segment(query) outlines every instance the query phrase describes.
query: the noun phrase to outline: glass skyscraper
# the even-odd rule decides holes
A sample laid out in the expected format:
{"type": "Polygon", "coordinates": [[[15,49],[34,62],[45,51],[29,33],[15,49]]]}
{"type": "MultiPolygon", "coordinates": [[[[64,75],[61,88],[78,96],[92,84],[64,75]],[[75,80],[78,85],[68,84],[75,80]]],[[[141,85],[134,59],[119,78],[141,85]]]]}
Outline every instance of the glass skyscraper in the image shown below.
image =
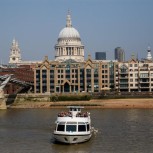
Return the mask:
{"type": "Polygon", "coordinates": [[[125,60],[125,55],[124,51],[121,47],[117,47],[116,49],[115,47],[115,60],[118,60],[120,62],[124,62],[125,60]]]}

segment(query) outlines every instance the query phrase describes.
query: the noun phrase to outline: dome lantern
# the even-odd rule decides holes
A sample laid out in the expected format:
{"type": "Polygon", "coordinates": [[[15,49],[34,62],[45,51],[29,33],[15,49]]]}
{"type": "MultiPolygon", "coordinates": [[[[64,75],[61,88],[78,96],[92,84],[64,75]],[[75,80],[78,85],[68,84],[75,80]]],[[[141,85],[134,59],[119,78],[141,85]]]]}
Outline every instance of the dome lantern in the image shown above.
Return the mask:
{"type": "Polygon", "coordinates": [[[70,12],[68,10],[68,14],[66,20],[66,27],[72,27],[72,24],[70,12]]]}

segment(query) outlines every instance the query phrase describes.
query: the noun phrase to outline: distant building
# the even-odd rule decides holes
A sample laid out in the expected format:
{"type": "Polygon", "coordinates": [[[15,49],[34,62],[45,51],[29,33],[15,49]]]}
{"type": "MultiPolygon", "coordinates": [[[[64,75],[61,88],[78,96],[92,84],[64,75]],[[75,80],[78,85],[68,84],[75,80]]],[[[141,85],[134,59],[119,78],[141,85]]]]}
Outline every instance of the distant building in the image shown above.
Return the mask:
{"type": "Polygon", "coordinates": [[[124,51],[121,47],[117,47],[116,49],[115,47],[115,60],[118,60],[120,62],[124,62],[125,60],[125,55],[124,51]]]}
{"type": "Polygon", "coordinates": [[[106,60],[106,52],[95,52],[95,60],[106,60]]]}
{"type": "Polygon", "coordinates": [[[113,61],[108,61],[106,60],[102,61],[102,59],[106,59],[106,53],[103,53],[100,60],[92,60],[90,55],[87,60],[84,60],[84,46],[82,45],[80,36],[77,30],[72,27],[70,14],[68,14],[67,17],[66,28],[62,29],[59,35],[57,43],[55,46],[55,61],[49,61],[47,55],[42,63],[37,63],[34,69],[34,93],[61,93],[70,92],[68,93],[75,92],[100,92],[102,88],[114,88],[114,69],[115,69],[113,61]]]}
{"type": "Polygon", "coordinates": [[[10,51],[11,51],[10,54],[9,60],[9,64],[16,64],[21,62],[21,56],[20,49],[18,43],[14,38],[12,44],[10,51]]]}
{"type": "Polygon", "coordinates": [[[37,63],[41,63],[43,61],[23,61],[21,57],[21,49],[20,51],[18,40],[17,42],[14,38],[13,40],[10,51],[9,61],[9,65],[13,66],[26,65],[33,65],[37,63]]]}
{"type": "Polygon", "coordinates": [[[60,32],[58,37],[57,44],[55,46],[55,61],[63,62],[70,59],[74,60],[78,62],[83,62],[84,60],[84,45],[82,44],[79,32],[72,26],[72,23],[70,14],[69,11],[66,20],[66,27],[63,28],[60,32]]]}
{"type": "Polygon", "coordinates": [[[113,89],[114,87],[114,77],[115,65],[114,61],[105,60],[103,61],[96,60],[92,60],[90,56],[89,55],[87,60],[83,62],[76,62],[75,60],[69,59],[63,62],[55,61],[49,61],[47,57],[46,56],[44,60],[42,63],[38,63],[34,69],[34,93],[67,93],[78,92],[76,93],[85,92],[99,92],[104,88],[109,88],[113,89]]]}
{"type": "Polygon", "coordinates": [[[153,62],[147,61],[140,61],[133,59],[132,59],[128,61],[123,63],[123,62],[114,63],[116,64],[115,69],[116,67],[114,74],[116,75],[115,77],[116,79],[114,85],[115,83],[115,89],[119,91],[120,92],[135,92],[133,91],[142,92],[153,92],[153,62]]]}
{"type": "MultiPolygon", "coordinates": [[[[153,92],[153,62],[151,54],[151,50],[148,46],[147,53],[147,58],[142,61],[140,61],[133,56],[129,61],[125,62],[125,55],[124,50],[120,47],[115,48],[115,60],[106,60],[106,52],[95,52],[95,60],[92,60],[90,55],[87,60],[84,60],[84,45],[82,44],[80,35],[78,31],[72,27],[71,18],[70,14],[67,15],[66,26],[60,31],[57,42],[55,46],[55,60],[49,61],[47,55],[44,60],[38,62],[34,61],[22,61],[19,46],[17,42],[13,39],[9,64],[10,68],[2,65],[0,67],[0,75],[10,74],[14,74],[13,76],[18,79],[26,82],[30,82],[34,84],[34,93],[65,93],[96,92],[100,92],[104,90],[112,90],[120,92],[153,92]],[[17,67],[10,67],[15,65],[17,67]],[[24,68],[23,65],[27,65],[24,68]]],[[[9,83],[5,89],[5,93],[16,93],[21,90],[19,86],[9,83]]]]}
{"type": "Polygon", "coordinates": [[[147,60],[152,60],[151,49],[152,48],[148,47],[147,52],[147,60]]]}

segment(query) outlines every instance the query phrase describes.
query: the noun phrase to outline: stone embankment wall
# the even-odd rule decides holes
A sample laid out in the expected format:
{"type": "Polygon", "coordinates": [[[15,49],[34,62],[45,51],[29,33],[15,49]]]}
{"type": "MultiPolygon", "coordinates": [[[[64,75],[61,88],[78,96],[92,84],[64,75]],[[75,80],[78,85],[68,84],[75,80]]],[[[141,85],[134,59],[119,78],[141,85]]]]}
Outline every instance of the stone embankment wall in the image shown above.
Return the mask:
{"type": "MultiPolygon", "coordinates": [[[[10,104],[16,102],[14,103],[29,102],[48,102],[65,101],[64,98],[67,97],[76,97],[76,99],[70,101],[79,101],[79,97],[81,97],[86,98],[81,100],[86,101],[87,101],[91,99],[118,99],[123,98],[121,99],[134,98],[153,98],[153,92],[150,93],[136,93],[112,94],[108,94],[104,95],[100,94],[90,94],[59,94],[60,95],[54,94],[27,94],[9,95],[5,95],[6,104],[10,104]],[[62,97],[63,99],[60,98],[62,97]],[[82,96],[84,95],[84,97],[82,96]]],[[[65,100],[68,101],[70,100],[65,100]]]]}
{"type": "Polygon", "coordinates": [[[14,102],[16,103],[20,102],[18,103],[23,102],[49,102],[50,100],[50,93],[49,95],[47,94],[19,94],[17,95],[5,95],[6,102],[7,104],[14,103],[14,102]]]}

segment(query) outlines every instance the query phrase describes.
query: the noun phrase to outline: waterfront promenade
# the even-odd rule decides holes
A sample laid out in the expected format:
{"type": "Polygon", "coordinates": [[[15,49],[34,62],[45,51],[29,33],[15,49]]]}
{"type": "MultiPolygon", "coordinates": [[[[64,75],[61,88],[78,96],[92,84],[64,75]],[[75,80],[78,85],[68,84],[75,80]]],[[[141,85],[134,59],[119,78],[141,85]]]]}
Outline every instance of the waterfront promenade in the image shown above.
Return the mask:
{"type": "Polygon", "coordinates": [[[95,99],[88,101],[73,101],[49,102],[27,102],[29,101],[23,102],[15,103],[9,106],[9,108],[62,108],[68,105],[78,105],[85,106],[85,108],[110,108],[114,109],[123,108],[142,108],[153,109],[153,98],[132,98],[128,99],[103,99],[93,100],[95,99]]]}

